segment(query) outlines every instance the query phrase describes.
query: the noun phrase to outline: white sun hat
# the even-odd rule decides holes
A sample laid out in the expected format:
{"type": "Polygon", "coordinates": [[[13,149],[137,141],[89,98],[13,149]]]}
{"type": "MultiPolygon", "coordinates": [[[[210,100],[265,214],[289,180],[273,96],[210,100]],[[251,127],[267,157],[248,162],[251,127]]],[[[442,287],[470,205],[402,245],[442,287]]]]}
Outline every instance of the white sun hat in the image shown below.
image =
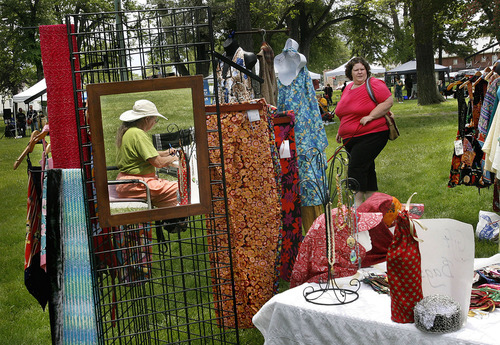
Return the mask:
{"type": "Polygon", "coordinates": [[[162,117],[166,120],[168,120],[167,118],[159,113],[154,103],[150,101],[146,100],[139,100],[135,102],[132,110],[126,111],[120,115],[120,120],[124,122],[132,122],[145,117],[152,116],[162,117]]]}
{"type": "Polygon", "coordinates": [[[296,77],[302,68],[306,65],[307,61],[306,57],[302,54],[298,52],[299,44],[293,39],[289,38],[286,42],[285,46],[282,53],[276,56],[274,60],[274,67],[279,79],[282,84],[286,85],[290,85],[296,77]]]}

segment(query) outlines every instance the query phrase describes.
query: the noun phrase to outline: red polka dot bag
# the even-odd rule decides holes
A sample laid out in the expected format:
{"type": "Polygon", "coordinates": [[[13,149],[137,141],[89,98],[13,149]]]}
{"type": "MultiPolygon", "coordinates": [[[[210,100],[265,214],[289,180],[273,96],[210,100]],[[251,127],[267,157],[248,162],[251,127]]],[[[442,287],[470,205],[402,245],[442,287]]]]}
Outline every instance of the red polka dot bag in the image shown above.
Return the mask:
{"type": "Polygon", "coordinates": [[[415,220],[410,219],[408,211],[411,198],[410,196],[406,208],[397,215],[394,237],[392,242],[388,249],[387,256],[387,275],[390,287],[391,307],[391,318],[394,322],[403,323],[414,323],[414,315],[413,308],[423,297],[422,286],[421,259],[418,241],[422,241],[417,238],[414,224],[415,220]]]}

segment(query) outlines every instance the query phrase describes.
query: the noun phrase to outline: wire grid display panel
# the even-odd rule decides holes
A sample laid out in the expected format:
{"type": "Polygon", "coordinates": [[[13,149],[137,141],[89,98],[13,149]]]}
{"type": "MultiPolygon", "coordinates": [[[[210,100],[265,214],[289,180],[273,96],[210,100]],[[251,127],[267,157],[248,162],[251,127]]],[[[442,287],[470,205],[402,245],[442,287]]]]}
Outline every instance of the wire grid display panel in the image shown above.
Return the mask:
{"type": "MultiPolygon", "coordinates": [[[[92,243],[92,259],[99,338],[101,344],[239,344],[238,328],[224,328],[224,324],[236,324],[233,280],[219,271],[231,269],[229,242],[229,232],[216,229],[215,220],[219,218],[227,219],[227,213],[212,213],[189,217],[186,231],[175,233],[167,231],[157,222],[134,224],[105,228],[99,227],[92,163],[92,143],[88,140],[90,132],[86,117],[78,117],[81,157],[87,191],[88,214],[90,221],[89,235],[92,243]],[[233,294],[225,295],[220,291],[228,291],[228,285],[233,294]]],[[[76,63],[73,73],[75,100],[84,98],[86,84],[164,77],[174,72],[190,75],[213,73],[212,55],[213,46],[209,7],[175,9],[87,14],[68,16],[67,20],[71,54],[76,63]],[[76,38],[76,48],[72,44],[72,38],[76,38]]],[[[210,180],[211,189],[224,190],[224,179],[210,180]]],[[[226,204],[226,199],[220,197],[212,197],[212,210],[226,204]]],[[[75,109],[76,115],[87,110],[84,105],[75,109]]],[[[223,169],[222,164],[212,164],[209,169],[223,169]]],[[[221,147],[208,147],[209,151],[221,151],[221,147]]],[[[221,135],[220,128],[215,131],[221,135]]]]}

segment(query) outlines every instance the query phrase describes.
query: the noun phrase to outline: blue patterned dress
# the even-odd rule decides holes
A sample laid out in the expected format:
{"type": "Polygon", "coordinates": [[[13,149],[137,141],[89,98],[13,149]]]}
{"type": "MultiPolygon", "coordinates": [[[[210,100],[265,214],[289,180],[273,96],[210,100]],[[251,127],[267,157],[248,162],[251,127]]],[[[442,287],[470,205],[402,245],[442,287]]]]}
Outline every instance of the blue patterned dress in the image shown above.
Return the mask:
{"type": "Polygon", "coordinates": [[[328,191],[326,183],[326,170],[327,164],[325,154],[325,150],[328,144],[312,81],[307,67],[303,67],[290,85],[283,85],[278,78],[278,103],[277,107],[279,112],[292,110],[296,114],[295,131],[299,170],[301,202],[301,206],[313,206],[323,204],[323,197],[328,191]]]}

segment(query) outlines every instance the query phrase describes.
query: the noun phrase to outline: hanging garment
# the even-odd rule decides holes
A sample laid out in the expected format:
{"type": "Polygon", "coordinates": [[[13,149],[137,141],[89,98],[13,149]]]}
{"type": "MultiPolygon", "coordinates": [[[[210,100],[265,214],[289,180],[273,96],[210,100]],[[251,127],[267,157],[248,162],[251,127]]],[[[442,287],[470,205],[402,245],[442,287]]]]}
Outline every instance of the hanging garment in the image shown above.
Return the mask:
{"type": "Polygon", "coordinates": [[[472,105],[472,120],[470,125],[475,129],[477,129],[481,113],[481,110],[485,94],[487,90],[488,83],[482,78],[473,88],[472,105]]]}
{"type": "MultiPolygon", "coordinates": [[[[248,101],[254,98],[254,94],[250,77],[234,68],[229,67],[225,76],[224,74],[224,62],[219,62],[216,72],[217,74],[218,92],[219,102],[222,104],[248,101]]],[[[240,46],[236,51],[232,59],[233,62],[245,68],[244,51],[240,46]]]]}
{"type": "MultiPolygon", "coordinates": [[[[497,109],[495,113],[487,136],[484,142],[482,150],[483,150],[485,154],[484,159],[484,167],[485,169],[494,173],[497,173],[497,171],[493,165],[497,151],[499,151],[498,139],[500,136],[500,108],[497,107],[497,109]]],[[[498,167],[498,164],[494,165],[498,167]]]]}
{"type": "Polygon", "coordinates": [[[47,271],[50,277],[51,287],[50,312],[52,344],[97,344],[97,324],[94,305],[94,298],[92,284],[92,277],[87,229],[87,219],[85,211],[84,189],[81,169],[51,169],[47,173],[47,271]]]}
{"type": "Polygon", "coordinates": [[[278,113],[275,108],[269,107],[274,109],[270,112],[274,120],[274,130],[276,147],[280,148],[281,180],[281,191],[282,219],[283,225],[281,233],[282,240],[280,254],[280,278],[286,281],[290,281],[292,271],[303,237],[302,232],[301,209],[298,170],[294,129],[295,114],[291,111],[278,113]]]}
{"type": "Polygon", "coordinates": [[[178,175],[178,189],[180,200],[180,205],[186,205],[190,204],[191,194],[191,190],[190,167],[189,163],[188,158],[184,150],[179,150],[179,158],[178,163],[179,161],[178,175]]]}
{"type": "MultiPolygon", "coordinates": [[[[211,257],[214,279],[231,279],[231,258],[234,280],[236,305],[239,328],[253,328],[252,317],[275,293],[277,278],[276,264],[278,259],[278,244],[280,240],[281,214],[280,195],[276,180],[276,175],[271,150],[274,145],[274,137],[270,136],[266,102],[262,100],[255,104],[244,103],[222,106],[220,117],[223,143],[219,143],[217,116],[207,116],[208,142],[209,147],[223,147],[224,169],[222,172],[220,152],[216,150],[210,150],[211,181],[221,180],[224,173],[226,181],[226,191],[222,190],[219,185],[214,185],[212,192],[214,200],[222,200],[214,204],[213,211],[217,216],[226,214],[223,194],[227,194],[227,210],[229,224],[224,217],[218,217],[210,221],[212,225],[208,227],[217,233],[229,232],[231,240],[232,258],[228,257],[227,252],[214,252],[211,257]],[[256,112],[256,121],[250,122],[248,115],[256,112]]],[[[233,292],[229,285],[219,286],[214,296],[218,316],[225,322],[224,327],[235,327],[232,317],[223,317],[226,313],[232,315],[234,306],[230,298],[219,300],[221,296],[231,296],[233,292]]],[[[222,236],[209,237],[209,241],[218,241],[209,244],[215,248],[228,247],[228,239],[222,236]]],[[[215,107],[207,107],[209,112],[215,107]]]]}
{"type": "Polygon", "coordinates": [[[28,189],[27,212],[25,250],[24,273],[24,281],[27,289],[37,300],[44,310],[50,295],[49,281],[47,274],[40,264],[41,256],[41,244],[42,200],[42,171],[41,167],[36,167],[32,166],[28,155],[27,159],[28,165],[28,189]]]}
{"type": "Polygon", "coordinates": [[[274,51],[268,43],[264,42],[263,41],[260,52],[257,55],[259,62],[259,75],[264,81],[261,85],[261,96],[265,99],[268,104],[276,106],[277,100],[277,88],[276,75],[274,67],[274,51]]]}
{"type": "Polygon", "coordinates": [[[484,96],[484,99],[481,108],[480,117],[478,123],[478,140],[481,146],[483,146],[486,137],[491,124],[491,122],[495,113],[498,102],[497,98],[497,94],[500,78],[496,78],[490,83],[484,96]]]}
{"type": "Polygon", "coordinates": [[[311,78],[308,69],[304,66],[295,78],[288,86],[281,83],[278,75],[278,105],[277,107],[280,112],[291,110],[295,112],[295,134],[297,150],[297,157],[299,169],[300,187],[301,202],[302,206],[313,206],[322,204],[321,196],[325,191],[323,186],[327,185],[325,181],[325,172],[327,167],[326,158],[324,152],[328,143],[311,78]]]}
{"type": "Polygon", "coordinates": [[[481,188],[489,186],[492,182],[484,179],[483,174],[484,169],[482,165],[483,151],[476,137],[476,129],[465,124],[473,122],[473,108],[471,102],[466,103],[464,91],[457,89],[458,117],[458,127],[456,141],[462,145],[463,149],[463,153],[455,149],[453,153],[452,158],[448,187],[452,188],[458,185],[474,186],[481,188]]]}

